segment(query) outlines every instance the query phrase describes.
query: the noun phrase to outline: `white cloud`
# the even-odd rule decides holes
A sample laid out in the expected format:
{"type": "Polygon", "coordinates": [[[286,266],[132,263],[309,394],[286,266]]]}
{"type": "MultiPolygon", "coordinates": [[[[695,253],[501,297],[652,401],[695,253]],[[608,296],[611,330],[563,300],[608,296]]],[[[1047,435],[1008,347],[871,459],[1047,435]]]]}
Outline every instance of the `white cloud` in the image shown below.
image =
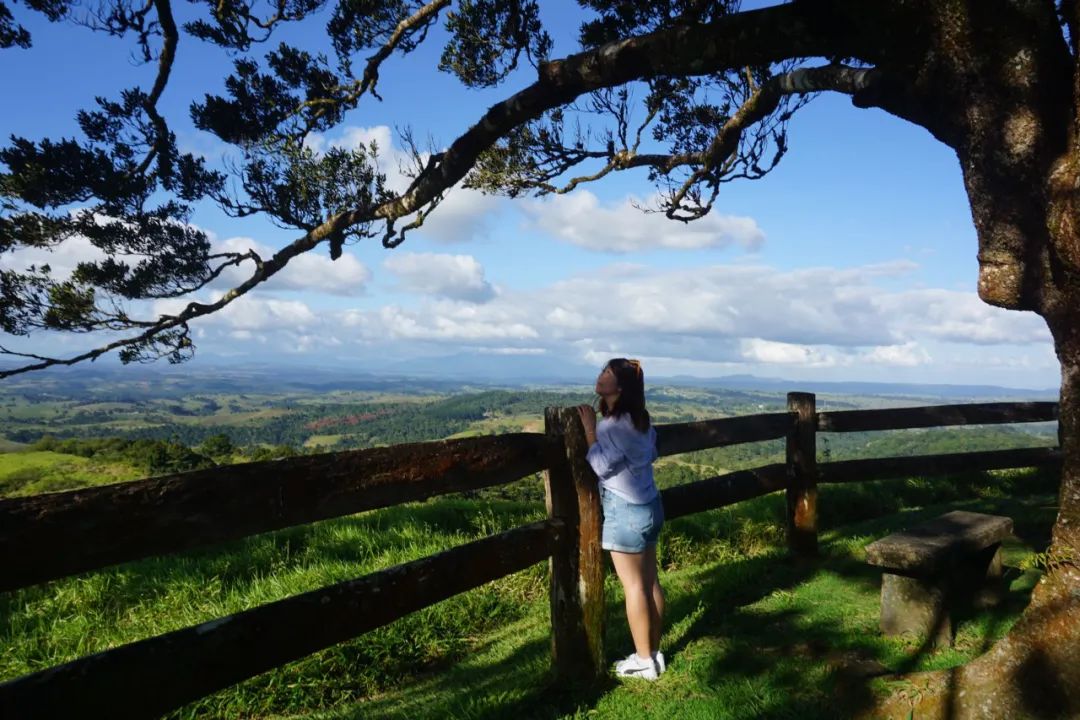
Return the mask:
{"type": "Polygon", "coordinates": [[[59,280],[68,279],[80,262],[93,262],[102,260],[107,257],[105,253],[93,245],[85,236],[78,235],[69,238],[53,248],[20,247],[12,251],[0,253],[0,268],[12,270],[24,270],[32,266],[41,267],[47,264],[51,270],[52,277],[59,280]]]}
{"type": "MultiPolygon", "coordinates": [[[[506,352],[542,348],[551,356],[596,363],[610,356],[650,357],[666,368],[685,368],[705,372],[780,372],[796,374],[804,370],[865,376],[873,367],[917,371],[949,367],[962,376],[961,366],[985,351],[967,340],[944,336],[928,316],[926,299],[941,300],[940,294],[882,289],[872,282],[911,272],[913,264],[900,262],[845,269],[815,268],[782,273],[768,267],[724,266],[660,271],[633,265],[612,266],[526,292],[503,289],[485,304],[431,300],[409,308],[395,306],[376,311],[353,310],[339,323],[364,342],[417,341],[474,352],[506,352]]],[[[999,330],[994,337],[1016,339],[1019,344],[1003,342],[993,355],[1006,357],[1019,347],[1049,347],[1049,340],[1004,334],[999,330]]],[[[978,299],[959,292],[957,300],[962,312],[978,299]]],[[[990,309],[988,317],[998,317],[1001,311],[990,309]]]]}
{"type": "Polygon", "coordinates": [[[427,295],[471,302],[484,302],[495,296],[494,288],[485,279],[483,266],[473,256],[427,253],[397,253],[384,261],[384,267],[395,275],[408,290],[427,295]]]}
{"type": "MultiPolygon", "coordinates": [[[[355,255],[346,252],[336,261],[331,261],[326,253],[316,250],[294,257],[287,266],[263,285],[262,289],[277,290],[312,291],[344,296],[364,295],[372,273],[355,255]]],[[[83,236],[73,236],[52,249],[36,248],[21,248],[12,252],[0,254],[0,267],[20,270],[32,266],[50,265],[54,279],[67,279],[80,262],[91,262],[103,260],[108,256],[83,236]]],[[[265,261],[276,252],[268,246],[246,237],[234,237],[219,241],[213,233],[203,230],[211,240],[211,253],[230,252],[242,253],[252,249],[265,261]]],[[[254,268],[252,263],[246,262],[238,266],[228,267],[210,286],[215,288],[232,287],[247,280],[254,268]]]]}
{"type": "MultiPolygon", "coordinates": [[[[354,255],[345,251],[336,261],[330,259],[323,247],[295,256],[286,267],[260,287],[270,290],[310,291],[342,296],[355,296],[364,294],[371,279],[371,271],[354,255]]],[[[246,237],[233,237],[213,244],[213,252],[234,252],[241,253],[252,249],[265,261],[276,252],[268,246],[246,237]]],[[[235,286],[248,278],[253,270],[253,263],[246,262],[238,267],[232,267],[223,274],[215,286],[235,286]]]]}
{"type": "Polygon", "coordinates": [[[220,313],[221,320],[233,329],[253,331],[262,330],[279,330],[283,329],[302,330],[315,324],[317,320],[315,313],[304,303],[299,301],[245,296],[226,306],[220,313]]]}
{"type": "MultiPolygon", "coordinates": [[[[502,291],[481,305],[459,301],[427,301],[418,308],[388,307],[378,311],[352,310],[342,321],[368,340],[391,337],[463,343],[482,338],[494,343],[508,337],[524,342],[539,337],[549,347],[588,341],[579,352],[625,348],[627,352],[713,361],[802,362],[821,367],[839,361],[843,348],[898,345],[904,342],[874,302],[876,290],[864,283],[866,273],[822,269],[808,273],[778,273],[768,268],[716,266],[697,270],[657,271],[625,265],[612,272],[601,271],[528,292],[502,291]]],[[[460,280],[450,283],[451,272],[423,255],[403,256],[387,266],[430,296],[451,294],[443,285],[478,289],[481,275],[469,262],[453,263],[441,255],[446,265],[462,271],[460,280]]]]}
{"type": "Polygon", "coordinates": [[[345,322],[373,334],[372,339],[396,338],[414,340],[469,341],[491,340],[501,341],[512,340],[534,340],[540,337],[540,333],[528,323],[514,319],[516,313],[497,310],[492,312],[486,311],[485,306],[447,302],[440,302],[419,311],[393,306],[381,308],[373,317],[355,313],[346,315],[345,322]]]}
{"type": "MultiPolygon", "coordinates": [[[[198,327],[219,329],[231,333],[241,333],[238,338],[252,338],[251,331],[301,331],[319,324],[320,319],[305,302],[294,300],[284,300],[267,297],[254,293],[249,293],[233,301],[217,312],[197,319],[198,327]]],[[[166,299],[152,302],[152,310],[155,315],[176,315],[188,305],[190,299],[166,299]]],[[[223,296],[221,292],[213,292],[206,301],[215,302],[223,296]]]]}
{"type": "Polygon", "coordinates": [[[871,349],[861,357],[866,362],[879,365],[907,367],[913,367],[927,364],[931,362],[931,358],[927,351],[913,341],[899,345],[879,346],[871,349]]]}
{"type": "MultiPolygon", "coordinates": [[[[257,355],[260,359],[267,354],[314,354],[342,346],[346,342],[340,336],[340,328],[332,314],[314,311],[306,302],[265,296],[256,291],[240,297],[216,313],[192,321],[192,330],[200,347],[231,356],[257,355]]],[[[153,302],[152,309],[155,314],[175,314],[185,307],[188,300],[168,299],[153,302]]],[[[209,302],[217,301],[223,294],[215,291],[202,300],[209,302]]]]}
{"type": "Polygon", "coordinates": [[[444,244],[455,244],[487,238],[491,233],[492,216],[498,209],[500,202],[499,198],[486,195],[476,190],[456,188],[448,193],[445,198],[420,228],[411,232],[444,244]]]}
{"type": "Polygon", "coordinates": [[[924,335],[947,341],[985,345],[1050,341],[1049,332],[1044,321],[1033,313],[1007,310],[986,304],[974,293],[937,289],[927,289],[903,292],[881,298],[882,308],[898,315],[898,326],[909,335],[924,335]]]}
{"type": "Polygon", "coordinates": [[[621,263],[528,291],[500,290],[482,303],[466,301],[470,291],[486,287],[481,265],[470,256],[402,254],[387,261],[387,269],[426,295],[415,304],[319,311],[299,302],[254,296],[238,301],[236,307],[198,324],[218,333],[247,333],[245,344],[267,343],[260,352],[327,349],[393,355],[454,353],[543,355],[555,361],[599,363],[612,356],[648,357],[652,373],[721,374],[748,372],[798,377],[811,373],[835,379],[868,379],[886,369],[894,379],[983,382],[1020,386],[1052,385],[1055,370],[1051,342],[1026,315],[979,307],[975,294],[940,290],[898,291],[875,286],[876,279],[910,272],[910,265],[900,263],[843,269],[815,268],[790,272],[745,265],[663,270],[621,263]],[[943,315],[951,302],[959,314],[951,326],[943,315]]]}
{"type": "Polygon", "coordinates": [[[490,348],[484,347],[480,347],[475,350],[483,354],[522,356],[534,356],[548,354],[548,349],[540,347],[494,347],[490,348]]]}
{"type": "Polygon", "coordinates": [[[662,213],[646,213],[634,206],[637,200],[629,197],[617,203],[602,206],[596,195],[586,190],[579,190],[567,195],[555,196],[547,200],[524,203],[523,208],[533,225],[566,242],[592,250],[622,253],[660,248],[690,250],[706,248],[721,248],[734,244],[753,251],[764,242],[764,234],[753,218],[723,215],[714,212],[697,221],[686,223],[668,220],[662,213]]]}
{"type": "Polygon", "coordinates": [[[836,358],[820,349],[803,345],[763,340],[759,338],[750,338],[742,341],[742,353],[744,358],[753,362],[768,364],[800,365],[806,367],[824,367],[836,364],[836,358]]]}
{"type": "MultiPolygon", "coordinates": [[[[491,218],[500,205],[500,199],[477,191],[458,187],[449,191],[445,198],[420,227],[408,232],[444,244],[455,244],[488,237],[491,231],[491,218]]],[[[308,137],[306,144],[318,153],[329,147],[340,147],[351,149],[370,146],[373,141],[377,148],[377,160],[380,170],[386,174],[386,187],[395,192],[405,192],[411,181],[407,171],[415,171],[416,162],[410,153],[395,144],[391,127],[381,125],[369,127],[350,126],[345,128],[340,136],[330,139],[323,135],[313,134],[308,137]]],[[[399,229],[408,224],[416,215],[399,219],[396,224],[399,229]]],[[[426,162],[430,154],[421,152],[420,163],[426,162]]]]}
{"type": "Polygon", "coordinates": [[[675,340],[688,337],[759,338],[763,340],[808,345],[889,345],[900,340],[873,301],[879,292],[865,282],[866,275],[860,271],[822,269],[782,273],[765,267],[716,265],[697,269],[657,272],[644,268],[623,267],[619,273],[601,273],[562,281],[531,297],[537,311],[561,334],[656,334],[675,340]]]}

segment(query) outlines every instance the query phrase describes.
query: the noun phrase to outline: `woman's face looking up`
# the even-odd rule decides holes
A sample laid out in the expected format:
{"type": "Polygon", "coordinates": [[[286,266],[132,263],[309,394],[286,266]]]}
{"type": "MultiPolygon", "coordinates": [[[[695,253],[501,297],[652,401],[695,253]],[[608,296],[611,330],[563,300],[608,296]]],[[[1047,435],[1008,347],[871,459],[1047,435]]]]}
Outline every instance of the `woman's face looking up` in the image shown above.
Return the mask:
{"type": "Polygon", "coordinates": [[[596,383],[595,392],[602,397],[606,397],[618,394],[619,390],[618,384],[615,376],[613,372],[609,367],[605,367],[598,377],[596,383]]]}

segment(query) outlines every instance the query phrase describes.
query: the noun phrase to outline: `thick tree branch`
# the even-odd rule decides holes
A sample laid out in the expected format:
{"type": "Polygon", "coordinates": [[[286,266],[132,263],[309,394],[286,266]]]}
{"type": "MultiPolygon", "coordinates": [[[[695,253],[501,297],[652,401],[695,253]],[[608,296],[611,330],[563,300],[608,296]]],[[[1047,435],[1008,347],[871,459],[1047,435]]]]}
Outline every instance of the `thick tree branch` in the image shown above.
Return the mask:
{"type": "Polygon", "coordinates": [[[152,148],[138,168],[137,174],[143,174],[152,163],[155,157],[164,158],[168,151],[169,133],[167,123],[156,107],[159,100],[168,82],[175,59],[179,36],[169,0],[154,0],[154,4],[163,36],[163,45],[158,64],[158,72],[153,86],[143,105],[154,127],[155,137],[152,148]]]}
{"type": "Polygon", "coordinates": [[[383,61],[387,59],[398,46],[406,35],[414,31],[421,25],[427,25],[436,20],[440,11],[450,5],[450,0],[433,0],[417,10],[413,15],[400,21],[386,43],[374,54],[368,58],[363,75],[356,85],[355,97],[359,98],[365,92],[369,92],[377,98],[381,99],[376,90],[379,74],[379,69],[383,61]]]}
{"type": "Polygon", "coordinates": [[[705,169],[681,188],[680,200],[692,185],[702,180],[733,154],[743,130],[775,111],[782,98],[788,95],[830,91],[852,94],[871,88],[881,74],[877,70],[836,65],[814,68],[804,68],[773,77],[755,90],[747,100],[718,133],[706,151],[668,154],[637,153],[642,133],[656,114],[651,111],[637,130],[633,144],[620,150],[604,152],[554,148],[565,162],[552,171],[551,178],[591,158],[607,158],[607,163],[596,172],[572,178],[560,187],[541,180],[533,186],[543,194],[566,194],[583,184],[603,178],[612,172],[647,167],[664,176],[681,167],[694,166],[705,169]]]}
{"type": "Polygon", "coordinates": [[[872,70],[830,65],[823,67],[802,69],[774,77],[757,89],[719,131],[706,151],[700,154],[700,165],[671,197],[666,212],[667,218],[687,221],[700,218],[710,210],[726,164],[732,158],[744,130],[773,112],[785,95],[831,90],[852,94],[868,88],[876,77],[872,70]],[[689,208],[682,205],[689,193],[701,182],[706,182],[713,192],[708,203],[689,208]]]}
{"type": "Polygon", "coordinates": [[[316,107],[315,118],[320,117],[334,108],[344,107],[353,109],[364,94],[370,92],[376,99],[383,100],[376,90],[381,65],[401,44],[409,35],[418,32],[426,36],[426,32],[437,19],[440,11],[451,4],[451,0],[432,0],[398,23],[388,39],[375,53],[368,58],[362,77],[349,84],[333,88],[333,96],[310,99],[301,104],[293,113],[300,114],[306,109],[316,107]]]}
{"type": "Polygon", "coordinates": [[[787,59],[818,56],[859,56],[866,52],[863,38],[818,31],[819,23],[807,23],[799,3],[740,13],[706,25],[678,27],[620,41],[540,66],[540,81],[490,108],[480,121],[450,145],[438,167],[418,178],[401,197],[376,207],[373,214],[359,208],[346,214],[344,220],[348,225],[372,219],[395,219],[412,213],[461,180],[476,163],[478,156],[515,127],[541,116],[545,111],[564,105],[587,92],[664,75],[706,75],[751,65],[765,65],[787,59]]]}

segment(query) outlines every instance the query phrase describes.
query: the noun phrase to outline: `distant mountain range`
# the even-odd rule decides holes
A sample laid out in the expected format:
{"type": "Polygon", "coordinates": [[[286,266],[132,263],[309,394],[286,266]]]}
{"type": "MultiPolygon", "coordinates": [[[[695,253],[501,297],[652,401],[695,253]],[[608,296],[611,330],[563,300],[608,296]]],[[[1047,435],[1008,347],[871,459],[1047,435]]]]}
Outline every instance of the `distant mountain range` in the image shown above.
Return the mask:
{"type": "MultiPolygon", "coordinates": [[[[86,365],[51,369],[0,380],[0,388],[36,386],[42,389],[51,384],[79,385],[100,382],[163,382],[173,387],[174,391],[190,388],[191,392],[231,389],[238,392],[281,391],[290,386],[308,389],[344,389],[389,391],[397,389],[426,389],[449,392],[471,386],[520,386],[529,385],[590,386],[599,368],[543,355],[458,354],[393,362],[377,367],[368,361],[353,368],[344,365],[322,366],[237,362],[219,363],[204,359],[176,366],[163,363],[148,366],[86,365]]],[[[924,384],[878,382],[796,380],[739,375],[709,378],[681,375],[648,377],[649,385],[658,385],[782,393],[795,390],[828,394],[910,396],[929,398],[1013,398],[1057,400],[1057,388],[1029,389],[984,385],[924,384]]]]}
{"type": "Polygon", "coordinates": [[[798,391],[852,395],[880,395],[949,398],[999,397],[1058,400],[1058,389],[1029,389],[984,385],[925,384],[843,381],[790,380],[786,379],[764,378],[751,375],[732,375],[714,378],[704,378],[688,376],[657,378],[656,382],[702,388],[714,388],[781,392],[798,391]]]}

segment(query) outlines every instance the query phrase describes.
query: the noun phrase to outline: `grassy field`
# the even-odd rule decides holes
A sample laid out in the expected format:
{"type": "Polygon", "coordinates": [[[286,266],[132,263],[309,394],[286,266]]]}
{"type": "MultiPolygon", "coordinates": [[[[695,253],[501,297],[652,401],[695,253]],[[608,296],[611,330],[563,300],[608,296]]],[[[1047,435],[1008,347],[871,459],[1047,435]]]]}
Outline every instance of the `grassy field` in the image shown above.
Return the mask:
{"type": "Polygon", "coordinates": [[[16,452],[26,448],[26,444],[12,441],[6,439],[0,438],[0,453],[16,452]]]}
{"type": "Polygon", "coordinates": [[[104,463],[73,455],[44,451],[16,451],[0,453],[0,496],[17,496],[59,491],[136,479],[146,474],[126,464],[112,462],[104,463]]]}
{"type": "MultiPolygon", "coordinates": [[[[851,667],[893,671],[951,666],[974,656],[1011,626],[1038,575],[1029,558],[1044,548],[1054,514],[1054,479],[1034,472],[1001,472],[954,478],[888,481],[858,486],[824,487],[821,494],[822,558],[816,565],[790,565],[783,549],[783,497],[776,495],[673,521],[663,530],[659,552],[670,605],[664,645],[671,669],[656,685],[611,681],[596,688],[553,687],[548,677],[549,631],[546,566],[541,564],[199,701],[175,714],[176,718],[549,718],[672,718],[838,717],[835,695],[853,708],[868,699],[862,684],[848,682],[851,667]],[[878,573],[863,564],[863,546],[890,531],[956,507],[1006,514],[1016,521],[1017,539],[1007,550],[1009,600],[1003,608],[964,617],[955,649],[927,654],[914,639],[880,639],[876,628],[878,573]]],[[[0,596],[0,679],[8,679],[104,649],[190,625],[384,568],[542,517],[541,504],[506,500],[445,498],[263,535],[209,550],[137,562],[0,596]]],[[[630,650],[617,582],[608,576],[608,648],[611,661],[630,650]]],[[[877,691],[888,691],[887,681],[877,680],[877,691]]]]}
{"type": "MultiPolygon", "coordinates": [[[[669,670],[656,684],[613,678],[595,688],[554,687],[548,678],[549,624],[544,597],[537,600],[526,617],[483,638],[458,663],[379,696],[330,710],[282,716],[299,720],[419,719],[574,718],[685,718],[747,720],[755,718],[844,718],[868,708],[873,696],[903,689],[903,683],[887,680],[890,673],[953,667],[976,657],[1007,632],[1025,604],[1040,572],[1029,565],[1033,550],[1044,546],[1055,511],[1052,495],[1034,495],[1021,500],[980,499],[906,509],[891,516],[843,525],[822,535],[821,560],[812,566],[791,564],[772,536],[751,520],[723,511],[673,522],[665,534],[667,556],[675,539],[699,535],[704,528],[738,528],[725,540],[693,544],[692,560],[662,574],[668,598],[668,626],[663,643],[669,670]],[[880,572],[864,564],[864,545],[885,534],[956,508],[1011,515],[1016,522],[1018,537],[1005,544],[1007,600],[1000,608],[961,615],[954,648],[930,653],[917,638],[884,639],[878,629],[880,572]]],[[[612,663],[631,649],[617,581],[608,574],[608,659],[612,663]]],[[[779,498],[770,498],[753,508],[751,514],[776,511],[779,498]]],[[[843,493],[826,490],[821,501],[844,501],[843,493]]],[[[892,486],[887,492],[894,497],[912,491],[892,486]]]]}

